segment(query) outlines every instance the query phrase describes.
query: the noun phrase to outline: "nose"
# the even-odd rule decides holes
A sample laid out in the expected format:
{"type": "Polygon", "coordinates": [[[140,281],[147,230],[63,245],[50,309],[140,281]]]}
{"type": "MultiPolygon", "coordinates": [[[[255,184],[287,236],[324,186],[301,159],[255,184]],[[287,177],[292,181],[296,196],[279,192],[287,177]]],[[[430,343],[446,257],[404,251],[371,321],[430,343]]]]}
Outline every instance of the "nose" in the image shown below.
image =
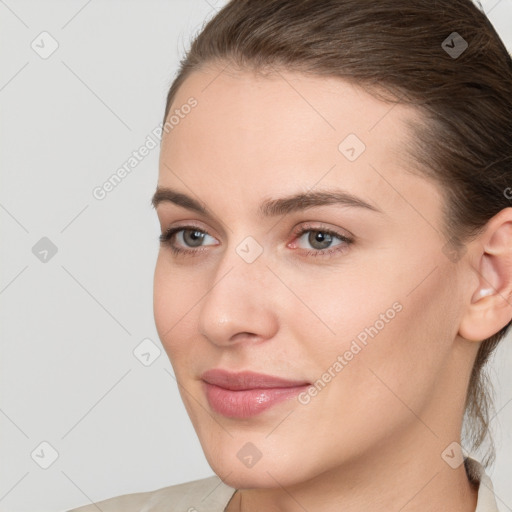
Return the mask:
{"type": "Polygon", "coordinates": [[[199,332],[212,343],[218,346],[231,346],[244,342],[252,343],[272,338],[278,329],[277,310],[277,288],[279,281],[267,267],[263,255],[251,263],[245,261],[232,249],[229,255],[224,255],[223,261],[218,266],[208,285],[205,296],[200,303],[199,322],[199,332]]]}

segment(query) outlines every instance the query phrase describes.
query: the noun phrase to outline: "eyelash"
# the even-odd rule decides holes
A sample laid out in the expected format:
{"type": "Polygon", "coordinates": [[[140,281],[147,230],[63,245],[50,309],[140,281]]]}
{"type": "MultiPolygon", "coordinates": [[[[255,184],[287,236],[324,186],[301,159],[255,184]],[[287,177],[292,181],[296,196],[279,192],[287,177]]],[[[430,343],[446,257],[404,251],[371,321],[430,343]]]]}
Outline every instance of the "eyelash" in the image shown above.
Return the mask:
{"type": "MultiPolygon", "coordinates": [[[[344,243],[335,246],[335,248],[329,248],[318,250],[306,250],[305,257],[311,256],[316,257],[320,256],[329,258],[336,253],[344,252],[349,244],[353,244],[353,239],[350,238],[329,228],[316,227],[306,224],[294,231],[294,236],[299,239],[304,234],[308,232],[319,232],[339,239],[344,243]]],[[[179,226],[170,228],[159,236],[159,240],[161,244],[168,246],[175,255],[184,255],[197,256],[206,250],[206,246],[198,249],[184,249],[173,244],[173,239],[175,234],[181,231],[193,230],[212,237],[208,232],[193,225],[187,225],[185,226],[179,226]]]]}

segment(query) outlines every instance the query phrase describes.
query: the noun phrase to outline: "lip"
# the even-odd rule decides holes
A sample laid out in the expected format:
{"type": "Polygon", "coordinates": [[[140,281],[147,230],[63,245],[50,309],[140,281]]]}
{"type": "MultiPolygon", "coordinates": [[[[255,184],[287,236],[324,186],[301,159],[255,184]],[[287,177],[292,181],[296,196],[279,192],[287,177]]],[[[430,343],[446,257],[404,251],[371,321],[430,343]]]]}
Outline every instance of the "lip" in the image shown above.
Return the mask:
{"type": "Polygon", "coordinates": [[[290,380],[275,376],[247,371],[234,373],[221,369],[213,369],[202,373],[203,386],[207,399],[212,409],[226,417],[235,418],[246,418],[254,416],[284,401],[293,397],[312,384],[303,380],[290,380]]]}

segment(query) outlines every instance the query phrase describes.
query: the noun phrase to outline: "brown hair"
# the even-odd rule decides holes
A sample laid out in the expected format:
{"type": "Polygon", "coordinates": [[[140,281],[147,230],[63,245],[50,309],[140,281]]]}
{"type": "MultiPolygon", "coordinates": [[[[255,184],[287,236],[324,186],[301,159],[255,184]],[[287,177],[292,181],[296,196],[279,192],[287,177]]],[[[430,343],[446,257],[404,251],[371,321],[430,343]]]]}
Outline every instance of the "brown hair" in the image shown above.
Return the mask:
{"type": "MultiPolygon", "coordinates": [[[[310,74],[338,77],[359,86],[383,101],[413,105],[423,114],[421,124],[409,123],[412,136],[409,147],[412,167],[441,184],[445,196],[443,233],[456,254],[464,250],[464,243],[480,233],[489,219],[511,204],[505,192],[512,183],[512,58],[484,12],[469,0],[231,0],[201,29],[182,62],[168,93],[164,124],[178,89],[191,72],[206,64],[230,64],[244,69],[263,72],[273,68],[310,74]]],[[[486,439],[491,444],[481,462],[487,466],[495,461],[495,449],[489,429],[492,387],[483,367],[512,322],[481,343],[469,382],[465,406],[464,423],[471,453],[481,447],[486,439]]]]}

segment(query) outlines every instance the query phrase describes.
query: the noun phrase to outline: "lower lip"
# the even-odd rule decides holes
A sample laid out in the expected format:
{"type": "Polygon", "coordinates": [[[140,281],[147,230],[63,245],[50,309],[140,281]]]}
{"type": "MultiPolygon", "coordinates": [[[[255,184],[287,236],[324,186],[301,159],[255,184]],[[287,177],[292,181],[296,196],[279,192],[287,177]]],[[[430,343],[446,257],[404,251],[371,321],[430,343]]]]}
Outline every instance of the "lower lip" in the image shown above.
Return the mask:
{"type": "Polygon", "coordinates": [[[256,415],[285,400],[292,398],[309,387],[310,384],[295,387],[279,388],[254,389],[235,391],[229,390],[207,383],[203,381],[207,398],[210,405],[216,412],[224,416],[234,418],[248,418],[256,415]]]}

